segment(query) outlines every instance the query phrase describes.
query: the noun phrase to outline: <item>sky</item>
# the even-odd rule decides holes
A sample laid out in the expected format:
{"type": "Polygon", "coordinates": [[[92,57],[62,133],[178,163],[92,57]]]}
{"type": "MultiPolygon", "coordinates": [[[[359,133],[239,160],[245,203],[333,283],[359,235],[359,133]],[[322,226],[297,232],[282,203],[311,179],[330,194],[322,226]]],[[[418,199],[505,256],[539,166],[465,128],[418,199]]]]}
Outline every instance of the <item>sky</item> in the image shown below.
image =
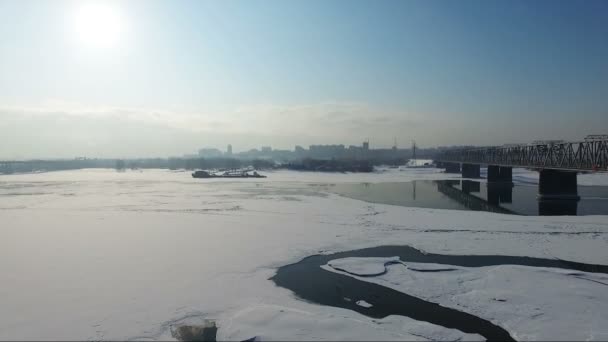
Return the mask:
{"type": "Polygon", "coordinates": [[[608,1],[508,0],[415,1],[411,0],[265,0],[167,1],[151,0],[83,1],[0,0],[0,159],[95,157],[164,157],[193,153],[200,148],[233,146],[238,152],[265,145],[286,149],[313,144],[359,144],[369,138],[371,147],[408,146],[414,138],[420,147],[448,145],[496,145],[546,139],[580,140],[588,134],[608,134],[608,1]]]}

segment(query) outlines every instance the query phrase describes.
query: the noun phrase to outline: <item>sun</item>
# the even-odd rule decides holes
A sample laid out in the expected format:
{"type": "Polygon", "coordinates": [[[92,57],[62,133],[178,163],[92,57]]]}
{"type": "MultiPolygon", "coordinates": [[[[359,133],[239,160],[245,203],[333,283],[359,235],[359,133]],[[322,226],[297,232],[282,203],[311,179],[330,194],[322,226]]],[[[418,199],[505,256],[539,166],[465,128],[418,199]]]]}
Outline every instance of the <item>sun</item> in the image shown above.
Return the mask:
{"type": "Polygon", "coordinates": [[[122,14],[118,8],[109,3],[87,3],[80,6],[74,12],[73,24],[73,29],[80,43],[86,46],[94,48],[107,48],[115,46],[122,37],[124,29],[124,21],[122,14]]]}

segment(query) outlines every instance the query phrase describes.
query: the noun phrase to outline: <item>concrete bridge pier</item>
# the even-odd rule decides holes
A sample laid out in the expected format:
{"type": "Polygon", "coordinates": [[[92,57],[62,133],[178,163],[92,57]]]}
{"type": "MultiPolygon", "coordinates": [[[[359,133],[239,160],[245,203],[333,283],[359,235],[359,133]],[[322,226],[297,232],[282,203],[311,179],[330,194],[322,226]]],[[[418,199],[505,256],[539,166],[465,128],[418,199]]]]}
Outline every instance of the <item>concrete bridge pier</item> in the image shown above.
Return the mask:
{"type": "Polygon", "coordinates": [[[579,198],[577,188],[577,172],[548,169],[545,169],[540,171],[538,201],[538,205],[539,215],[576,215],[579,198]]]}
{"type": "Polygon", "coordinates": [[[512,167],[499,167],[499,174],[501,181],[512,183],[513,178],[512,177],[512,167]]]}
{"type": "Polygon", "coordinates": [[[442,163],[446,170],[446,173],[460,173],[461,171],[460,164],[458,163],[442,163]]]}
{"type": "Polygon", "coordinates": [[[494,165],[488,165],[487,172],[487,178],[488,182],[499,182],[512,183],[512,167],[505,167],[494,165]]]}
{"type": "Polygon", "coordinates": [[[538,198],[540,201],[545,200],[579,200],[577,185],[577,172],[548,169],[540,170],[539,187],[538,198]]]}
{"type": "Polygon", "coordinates": [[[462,166],[462,177],[465,178],[480,178],[480,165],[476,164],[469,164],[463,163],[462,166]]]}

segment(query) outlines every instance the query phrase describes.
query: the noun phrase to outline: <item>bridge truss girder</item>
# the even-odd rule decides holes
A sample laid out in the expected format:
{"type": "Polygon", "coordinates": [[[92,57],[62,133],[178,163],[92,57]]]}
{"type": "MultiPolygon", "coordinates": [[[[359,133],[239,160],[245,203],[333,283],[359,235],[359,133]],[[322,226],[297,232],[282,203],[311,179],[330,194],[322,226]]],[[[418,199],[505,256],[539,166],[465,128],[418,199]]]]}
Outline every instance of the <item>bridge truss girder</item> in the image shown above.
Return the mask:
{"type": "Polygon", "coordinates": [[[608,140],[591,140],[593,141],[572,142],[492,147],[445,151],[438,155],[435,161],[444,162],[493,165],[515,167],[583,171],[608,171],[608,140]]]}

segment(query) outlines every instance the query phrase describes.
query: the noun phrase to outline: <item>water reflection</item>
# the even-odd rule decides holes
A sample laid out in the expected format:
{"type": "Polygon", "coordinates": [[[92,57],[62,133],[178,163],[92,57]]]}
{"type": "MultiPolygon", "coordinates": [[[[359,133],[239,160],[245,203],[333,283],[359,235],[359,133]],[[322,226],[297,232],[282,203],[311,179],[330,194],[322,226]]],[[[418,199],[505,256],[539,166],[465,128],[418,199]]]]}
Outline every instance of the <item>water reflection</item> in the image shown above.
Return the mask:
{"type": "Polygon", "coordinates": [[[608,186],[579,186],[580,202],[575,200],[545,200],[539,201],[537,197],[538,189],[537,185],[505,183],[489,183],[470,180],[457,180],[425,181],[418,181],[395,183],[337,184],[329,190],[344,196],[375,203],[380,203],[413,207],[465,210],[477,210],[508,214],[533,215],[599,215],[608,214],[608,186]]]}
{"type": "MultiPolygon", "coordinates": [[[[513,203],[513,192],[514,184],[510,182],[500,182],[494,183],[490,182],[486,183],[486,187],[487,191],[485,200],[476,196],[468,195],[472,192],[480,192],[481,187],[481,183],[477,181],[465,180],[461,180],[460,191],[454,187],[455,183],[451,181],[444,185],[445,181],[437,181],[438,185],[438,190],[472,210],[479,210],[503,213],[517,214],[517,212],[501,206],[501,204],[509,204],[513,203]],[[447,190],[446,186],[452,188],[447,190]]],[[[577,215],[578,200],[537,200],[538,216],[565,215],[577,215]]]]}
{"type": "Polygon", "coordinates": [[[476,181],[464,180],[462,181],[462,185],[461,187],[463,192],[468,194],[472,192],[480,192],[480,182],[476,181]]]}
{"type": "Polygon", "coordinates": [[[577,215],[579,201],[575,199],[576,200],[539,200],[538,204],[539,216],[565,215],[577,215]]]}
{"type": "Polygon", "coordinates": [[[512,197],[513,183],[487,183],[487,198],[488,202],[495,205],[499,205],[501,203],[512,203],[512,197]]]}
{"type": "MultiPolygon", "coordinates": [[[[480,182],[467,180],[459,181],[450,180],[452,181],[437,181],[437,190],[451,199],[459,203],[468,209],[479,211],[485,211],[508,214],[517,214],[509,209],[499,207],[500,192],[497,192],[497,189],[488,187],[488,198],[492,198],[492,201],[483,199],[479,197],[472,195],[471,192],[480,192],[481,186],[480,182]],[[456,183],[460,185],[460,189],[455,187],[456,183]]],[[[505,189],[501,189],[498,191],[505,191],[505,189]]]]}

